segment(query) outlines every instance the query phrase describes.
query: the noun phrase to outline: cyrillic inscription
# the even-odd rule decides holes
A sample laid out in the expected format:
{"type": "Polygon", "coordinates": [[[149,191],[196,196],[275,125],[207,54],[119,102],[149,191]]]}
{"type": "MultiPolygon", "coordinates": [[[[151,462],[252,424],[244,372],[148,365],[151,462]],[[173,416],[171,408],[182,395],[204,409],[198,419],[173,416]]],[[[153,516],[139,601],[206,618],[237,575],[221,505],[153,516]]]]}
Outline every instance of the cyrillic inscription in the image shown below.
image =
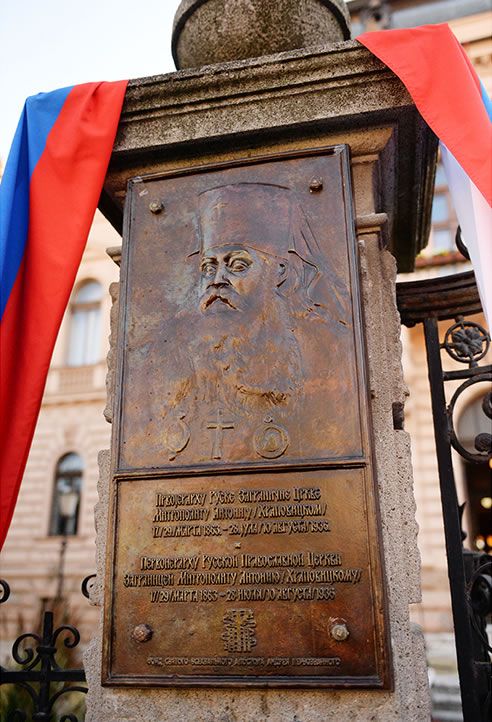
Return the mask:
{"type": "Polygon", "coordinates": [[[118,614],[132,619],[132,624],[148,624],[155,632],[140,656],[142,668],[173,674],[179,668],[192,675],[197,668],[208,673],[220,668],[223,673],[237,674],[238,670],[263,670],[261,674],[292,673],[309,676],[313,668],[325,674],[345,674],[347,669],[361,664],[358,654],[367,642],[371,622],[363,614],[365,600],[370,592],[370,552],[362,529],[366,523],[361,470],[304,473],[313,483],[302,484],[294,474],[249,477],[172,480],[121,483],[120,513],[134,530],[134,544],[120,548],[115,581],[117,594],[125,600],[118,614]],[[344,619],[350,634],[343,640],[332,637],[333,620],[344,619]],[[133,520],[132,509],[138,498],[140,512],[138,524],[133,520]]]}
{"type": "MultiPolygon", "coordinates": [[[[123,586],[137,589],[144,587],[154,588],[187,587],[170,591],[151,591],[149,599],[152,604],[173,603],[183,601],[194,603],[230,601],[270,601],[297,602],[319,600],[332,601],[336,596],[335,584],[357,584],[361,581],[362,569],[343,566],[343,556],[341,552],[296,551],[288,553],[264,554],[235,554],[221,555],[201,554],[190,557],[140,557],[139,572],[127,570],[123,578],[123,586]],[[178,574],[141,573],[158,570],[177,570],[178,574]],[[218,591],[213,587],[225,587],[218,591]]],[[[239,536],[283,534],[293,533],[293,524],[297,525],[299,534],[317,534],[329,531],[331,525],[325,517],[329,504],[323,501],[321,487],[293,486],[289,488],[222,490],[213,488],[207,492],[193,491],[182,494],[156,492],[155,506],[150,515],[152,523],[176,522],[175,526],[153,526],[153,538],[184,536],[239,536]],[[177,523],[184,520],[233,519],[259,519],[277,517],[278,521],[225,526],[203,525],[186,526],[177,523]],[[303,524],[300,520],[305,516],[321,517],[320,522],[303,524]]]]}

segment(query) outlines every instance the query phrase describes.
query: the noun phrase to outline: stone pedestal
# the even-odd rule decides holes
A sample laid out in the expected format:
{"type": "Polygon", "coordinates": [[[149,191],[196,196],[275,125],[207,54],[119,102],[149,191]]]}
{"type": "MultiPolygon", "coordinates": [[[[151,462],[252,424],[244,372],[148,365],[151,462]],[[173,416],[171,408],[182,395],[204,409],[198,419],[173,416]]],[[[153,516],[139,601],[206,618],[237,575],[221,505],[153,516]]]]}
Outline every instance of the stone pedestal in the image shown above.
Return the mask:
{"type": "MultiPolygon", "coordinates": [[[[150,173],[197,167],[208,163],[263,156],[283,150],[301,150],[346,143],[350,148],[365,332],[379,510],[381,519],[384,569],[392,659],[393,689],[196,689],[105,687],[101,686],[102,626],[97,630],[84,659],[89,684],[87,721],[119,722],[140,720],[226,722],[310,722],[331,720],[423,722],[431,718],[423,637],[409,622],[409,606],[420,601],[420,571],[413,497],[409,439],[401,424],[406,392],[400,362],[399,319],[395,302],[396,266],[409,271],[428,229],[436,145],[401,84],[393,74],[354,41],[322,49],[308,49],[134,81],[129,86],[102,201],[102,211],[120,228],[128,179],[150,173]]],[[[105,450],[100,455],[99,503],[96,510],[97,546],[97,581],[92,594],[92,603],[102,606],[106,568],[111,455],[105,450]]],[[[107,416],[110,420],[113,412],[117,311],[113,312],[107,416]]]]}

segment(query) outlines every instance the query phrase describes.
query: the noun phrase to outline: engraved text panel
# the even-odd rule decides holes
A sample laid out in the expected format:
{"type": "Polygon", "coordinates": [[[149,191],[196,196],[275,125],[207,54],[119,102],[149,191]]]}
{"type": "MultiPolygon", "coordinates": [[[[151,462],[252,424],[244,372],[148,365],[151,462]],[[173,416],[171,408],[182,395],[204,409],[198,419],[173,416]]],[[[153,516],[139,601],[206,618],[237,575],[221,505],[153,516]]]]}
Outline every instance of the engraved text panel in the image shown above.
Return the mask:
{"type": "Polygon", "coordinates": [[[381,641],[381,621],[377,612],[380,601],[373,598],[373,550],[369,549],[364,476],[362,469],[271,474],[179,480],[119,481],[119,528],[126,530],[118,535],[114,583],[112,672],[115,677],[128,675],[167,678],[176,675],[184,679],[197,675],[229,677],[312,676],[380,678],[376,650],[381,641]],[[143,624],[151,628],[152,638],[144,642],[134,639],[133,630],[143,624]]]}

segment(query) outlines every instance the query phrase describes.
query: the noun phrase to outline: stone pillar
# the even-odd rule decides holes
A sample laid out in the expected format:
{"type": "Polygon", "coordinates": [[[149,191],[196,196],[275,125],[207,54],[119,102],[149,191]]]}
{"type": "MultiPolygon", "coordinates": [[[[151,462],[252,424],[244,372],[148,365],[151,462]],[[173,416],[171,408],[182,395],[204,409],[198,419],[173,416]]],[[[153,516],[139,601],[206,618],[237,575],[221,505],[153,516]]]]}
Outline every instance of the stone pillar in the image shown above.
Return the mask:
{"type": "MultiPolygon", "coordinates": [[[[406,390],[401,371],[400,325],[395,300],[396,267],[409,271],[429,224],[435,142],[397,78],[356,42],[296,49],[300,39],[308,45],[310,27],[314,43],[319,43],[322,20],[335,29],[335,40],[346,15],[343,4],[337,0],[338,13],[329,12],[333,3],[305,2],[301,27],[298,16],[290,15],[294,27],[275,34],[266,26],[255,29],[256,55],[283,50],[280,54],[218,64],[130,82],[102,201],[102,209],[115,226],[122,228],[122,212],[129,179],[146,175],[267,157],[283,151],[311,151],[345,143],[349,148],[366,353],[374,471],[377,482],[377,513],[381,525],[383,585],[386,599],[391,683],[384,689],[267,688],[250,687],[226,688],[196,688],[102,685],[102,660],[109,620],[103,632],[104,579],[108,577],[110,492],[113,480],[109,450],[100,453],[99,502],[96,511],[97,547],[97,580],[91,602],[102,607],[101,623],[85,655],[85,667],[89,684],[87,721],[96,722],[159,720],[226,722],[280,721],[307,722],[333,720],[422,722],[431,718],[423,636],[409,621],[409,606],[420,601],[420,562],[418,553],[409,441],[402,424],[406,390]],[[271,36],[280,36],[279,45],[271,45],[271,36]]],[[[258,11],[271,3],[212,1],[203,4],[187,0],[179,7],[174,40],[175,57],[185,66],[227,60],[219,32],[211,38],[222,12],[229,23],[233,5],[238,25],[247,41],[244,53],[235,42],[236,57],[248,58],[252,53],[251,33],[243,32],[242,20],[249,12],[248,21],[271,22],[271,16],[258,11]],[[208,56],[194,33],[206,38],[212,49],[208,56]]],[[[124,309],[115,305],[113,312],[106,417],[114,420],[115,366],[122,346],[117,342],[117,317],[124,309]]],[[[275,3],[279,13],[292,3],[275,3]]],[[[113,259],[119,262],[118,248],[112,250],[113,259]]]]}

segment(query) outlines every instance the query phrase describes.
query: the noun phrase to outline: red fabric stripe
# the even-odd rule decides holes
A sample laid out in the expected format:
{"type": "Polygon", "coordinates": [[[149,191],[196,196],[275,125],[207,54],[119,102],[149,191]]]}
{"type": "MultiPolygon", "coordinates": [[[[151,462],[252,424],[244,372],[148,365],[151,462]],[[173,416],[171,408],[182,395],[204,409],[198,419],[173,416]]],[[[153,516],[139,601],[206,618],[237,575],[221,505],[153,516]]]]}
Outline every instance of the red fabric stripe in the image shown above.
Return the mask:
{"type": "Polygon", "coordinates": [[[60,324],[68,301],[101,191],[117,128],[127,81],[115,83],[94,83],[76,86],[72,89],[48,138],[46,147],[31,178],[29,231],[25,255],[5,311],[0,330],[0,476],[2,487],[0,502],[0,548],[4,541],[14,509],[40,406],[49,364],[60,324]]]}
{"type": "Polygon", "coordinates": [[[487,200],[492,206],[492,127],[482,100],[479,81],[470,62],[450,29],[447,25],[434,25],[402,30],[392,30],[363,34],[357,38],[402,80],[421,114],[433,131],[447,147],[487,200]]]}

